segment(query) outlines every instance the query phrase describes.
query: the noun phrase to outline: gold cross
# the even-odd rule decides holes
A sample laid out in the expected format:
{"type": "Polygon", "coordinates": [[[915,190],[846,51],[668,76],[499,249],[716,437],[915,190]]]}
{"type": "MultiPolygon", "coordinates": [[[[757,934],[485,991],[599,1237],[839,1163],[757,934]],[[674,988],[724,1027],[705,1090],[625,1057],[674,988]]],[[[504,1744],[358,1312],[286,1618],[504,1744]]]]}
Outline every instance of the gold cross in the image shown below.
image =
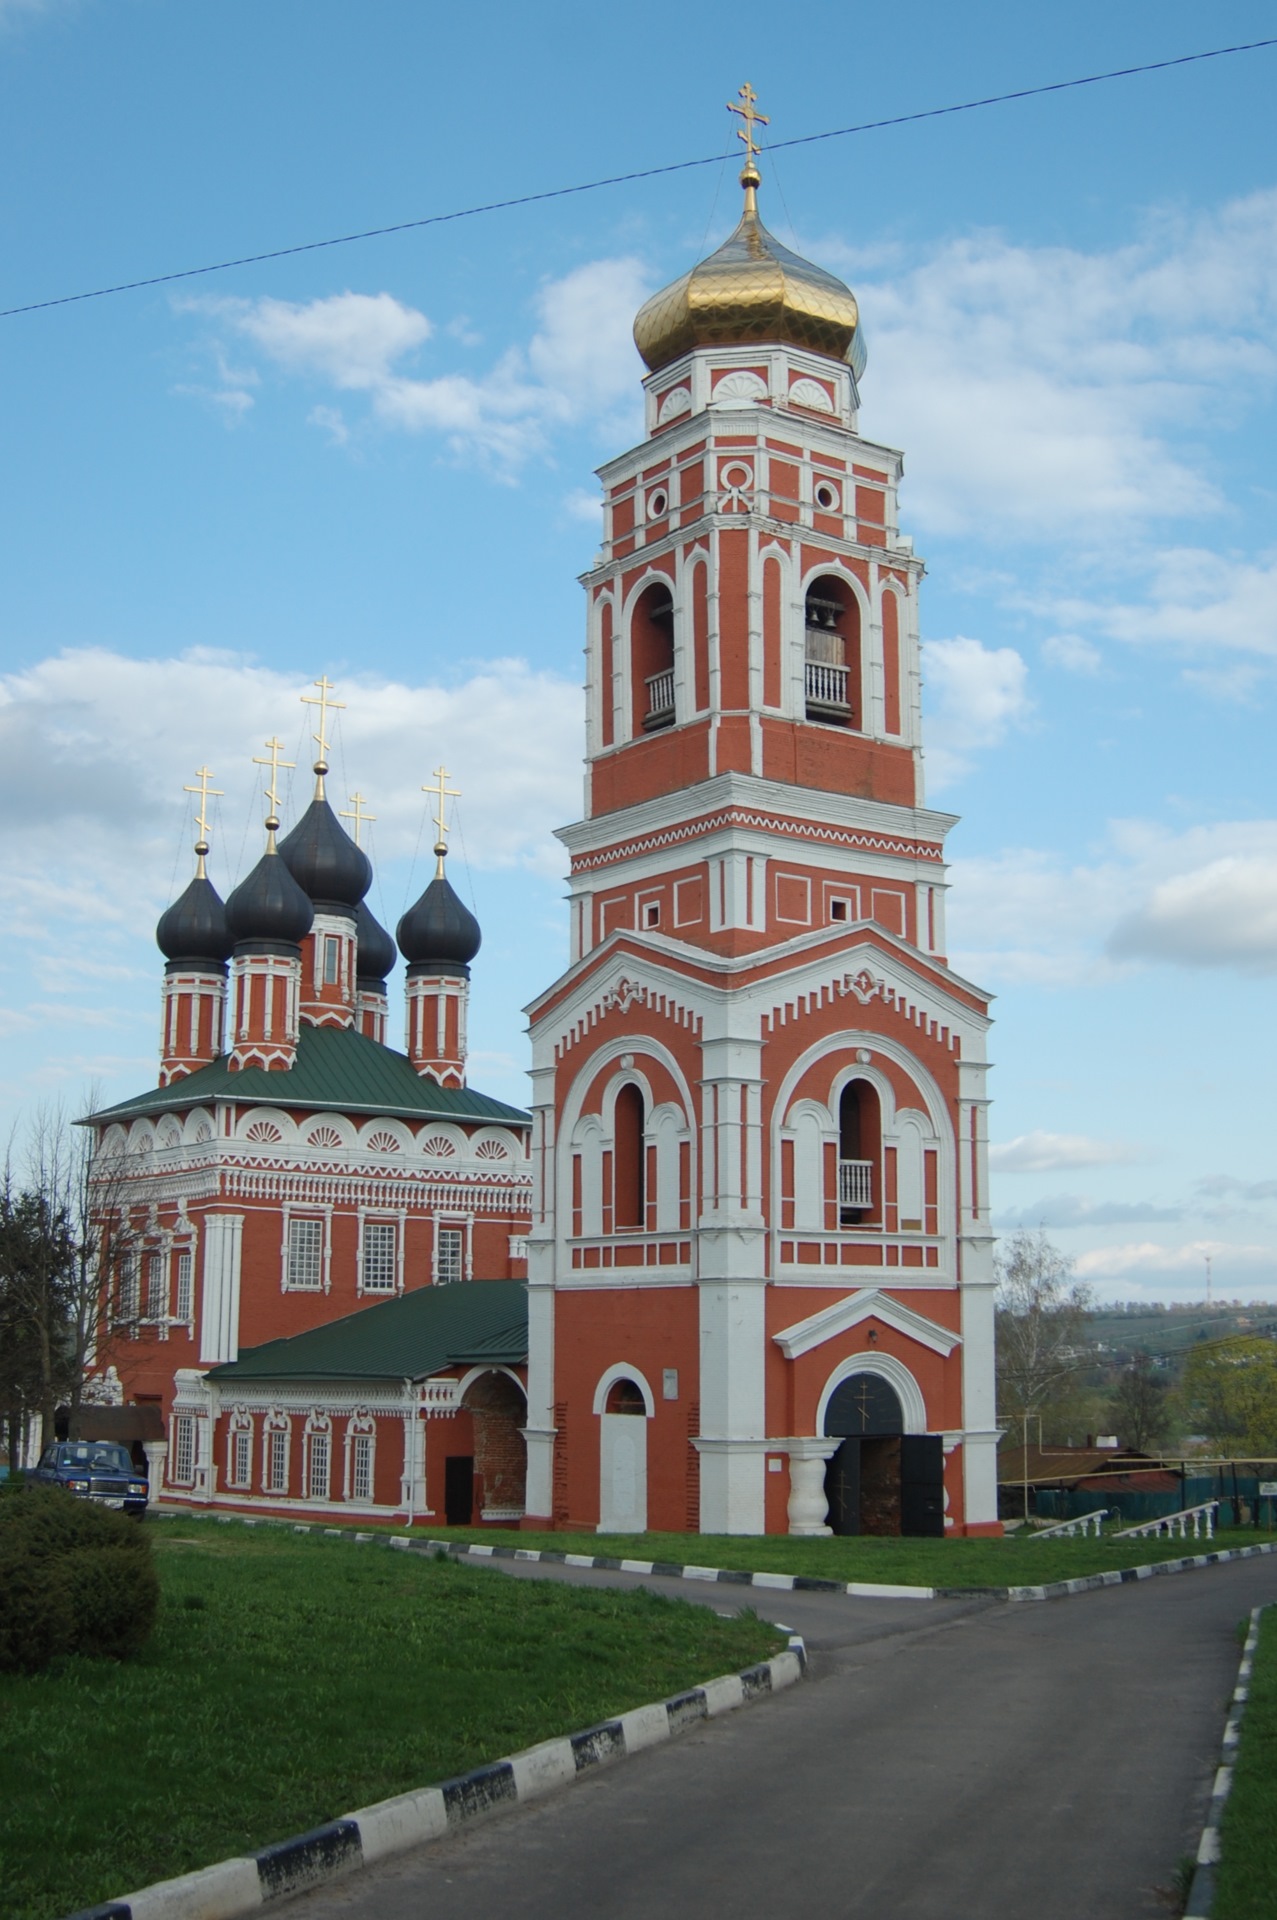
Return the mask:
{"type": "Polygon", "coordinates": [[[303,704],[311,704],[320,707],[319,731],[311,736],[320,750],[313,769],[317,776],[316,799],[324,799],[324,776],[328,770],[328,743],[326,726],[327,716],[330,710],[345,710],[345,703],[328,698],[334,690],[325,675],[313,683],[319,690],[318,696],[300,695],[303,704]]]}
{"type": "Polygon", "coordinates": [[[459,790],[451,789],[445,785],[450,776],[443,765],[435,771],[434,779],[437,785],[423,786],[422,792],[436,795],[438,799],[438,811],[434,816],[438,839],[434,848],[437,858],[436,879],[444,876],[444,858],[447,852],[446,838],[449,830],[446,818],[446,797],[460,797],[459,790]]]}
{"type": "Polygon", "coordinates": [[[378,817],[362,812],[365,801],[361,793],[357,792],[350,796],[351,810],[341,810],[340,817],[344,819],[349,818],[354,821],[354,839],[357,846],[361,844],[360,831],[362,824],[375,822],[378,817]]]}
{"type": "Polygon", "coordinates": [[[275,736],[264,743],[269,751],[269,759],[259,756],[253,756],[253,763],[271,767],[270,780],[264,793],[270,808],[266,823],[268,838],[267,851],[275,852],[274,835],[280,823],[278,818],[279,798],[276,789],[278,772],[281,768],[292,769],[296,764],[280,760],[284,743],[275,736]]]}
{"type": "Polygon", "coordinates": [[[223,790],[212,789],[208,784],[212,777],[211,770],[203,765],[195,774],[200,786],[184,785],[184,791],[199,795],[199,807],[196,818],[198,838],[195,849],[197,857],[197,877],[206,878],[205,860],[208,850],[208,825],[206,814],[208,797],[224,797],[223,790]]]}
{"type": "Polygon", "coordinates": [[[755,104],[757,97],[748,81],[739,90],[739,95],[744,104],[727,103],[727,110],[741,115],[746,124],[737,130],[737,135],[746,143],[747,151],[746,171],[755,171],[755,158],[759,150],[754,138],[755,123],[765,126],[769,125],[769,117],[757,112],[755,104]]]}

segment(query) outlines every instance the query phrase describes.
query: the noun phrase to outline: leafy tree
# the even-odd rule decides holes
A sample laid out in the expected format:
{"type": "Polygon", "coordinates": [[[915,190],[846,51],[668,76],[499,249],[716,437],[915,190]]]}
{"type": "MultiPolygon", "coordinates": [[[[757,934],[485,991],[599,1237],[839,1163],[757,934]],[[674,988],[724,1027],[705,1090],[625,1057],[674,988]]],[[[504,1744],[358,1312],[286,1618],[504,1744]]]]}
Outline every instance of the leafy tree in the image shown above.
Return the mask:
{"type": "Polygon", "coordinates": [[[997,1252],[996,1353],[999,1416],[1027,1436],[1032,1422],[1042,1431],[1064,1417],[1077,1393],[1078,1375],[1087,1358],[1082,1343],[1085,1317],[1093,1299],[1089,1287],[1072,1279],[1072,1262],[1041,1231],[1019,1230],[997,1252]]]}
{"type": "Polygon", "coordinates": [[[1242,1334],[1197,1344],[1186,1359],[1180,1390],[1187,1415],[1196,1428],[1224,1452],[1277,1458],[1277,1342],[1261,1336],[1242,1334]]]}
{"type": "Polygon", "coordinates": [[[1112,1395],[1111,1414],[1114,1427],[1125,1444],[1142,1451],[1165,1439],[1171,1424],[1167,1387],[1149,1355],[1139,1354],[1123,1369],[1112,1395]]]}

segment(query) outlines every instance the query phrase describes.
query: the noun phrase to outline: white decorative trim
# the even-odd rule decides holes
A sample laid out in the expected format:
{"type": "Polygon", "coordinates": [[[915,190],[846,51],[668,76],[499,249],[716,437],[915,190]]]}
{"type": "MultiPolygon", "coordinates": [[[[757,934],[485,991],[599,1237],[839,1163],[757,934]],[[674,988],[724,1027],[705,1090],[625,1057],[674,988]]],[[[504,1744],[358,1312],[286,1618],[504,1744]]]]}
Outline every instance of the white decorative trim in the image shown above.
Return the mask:
{"type": "Polygon", "coordinates": [[[691,411],[692,401],[690,390],[687,386],[679,384],[673,387],[661,396],[657,413],[657,425],[664,425],[691,411]]]}
{"type": "Polygon", "coordinates": [[[829,1403],[834,1393],[844,1380],[858,1373],[867,1373],[883,1379],[893,1387],[901,1403],[904,1433],[926,1433],[928,1429],[925,1401],[914,1375],[892,1355],[870,1351],[850,1356],[838,1364],[826,1382],[817,1407],[816,1426],[822,1432],[829,1403]]]}
{"type": "Polygon", "coordinates": [[[712,389],[711,404],[717,406],[752,406],[764,402],[767,397],[767,384],[761,376],[747,369],[738,368],[717,378],[712,389]]]}
{"type": "Polygon", "coordinates": [[[605,1370],[596,1387],[593,1402],[593,1413],[601,1416],[605,1411],[607,1397],[611,1387],[619,1380],[631,1380],[640,1390],[643,1395],[647,1418],[653,1418],[656,1410],[656,1401],[651,1387],[641,1370],[627,1363],[616,1363],[605,1370]]]}
{"type": "Polygon", "coordinates": [[[835,412],[835,405],[827,389],[818,381],[807,375],[794,381],[789,389],[788,398],[790,403],[807,409],[831,414],[835,412]]]}
{"type": "Polygon", "coordinates": [[[773,1339],[788,1359],[795,1359],[830,1339],[847,1332],[871,1318],[945,1357],[962,1344],[961,1337],[878,1289],[867,1289],[824,1308],[774,1335],[773,1339]]]}

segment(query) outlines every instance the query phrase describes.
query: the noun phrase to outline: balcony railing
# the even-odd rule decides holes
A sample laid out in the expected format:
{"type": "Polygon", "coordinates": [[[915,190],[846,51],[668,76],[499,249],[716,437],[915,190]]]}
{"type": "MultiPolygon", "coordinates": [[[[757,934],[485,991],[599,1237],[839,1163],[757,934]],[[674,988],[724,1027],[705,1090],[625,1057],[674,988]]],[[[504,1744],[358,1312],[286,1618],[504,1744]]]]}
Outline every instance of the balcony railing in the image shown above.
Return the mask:
{"type": "Polygon", "coordinates": [[[848,673],[846,666],[836,666],[809,659],[805,661],[805,700],[808,708],[846,718],[850,717],[850,707],[847,695],[848,673]]]}
{"type": "Polygon", "coordinates": [[[673,724],[675,717],[674,669],[670,667],[646,678],[648,704],[643,724],[646,731],[673,724]]]}
{"type": "Polygon", "coordinates": [[[843,1159],[839,1161],[839,1207],[850,1209],[867,1209],[873,1206],[872,1189],[873,1161],[843,1159]]]}

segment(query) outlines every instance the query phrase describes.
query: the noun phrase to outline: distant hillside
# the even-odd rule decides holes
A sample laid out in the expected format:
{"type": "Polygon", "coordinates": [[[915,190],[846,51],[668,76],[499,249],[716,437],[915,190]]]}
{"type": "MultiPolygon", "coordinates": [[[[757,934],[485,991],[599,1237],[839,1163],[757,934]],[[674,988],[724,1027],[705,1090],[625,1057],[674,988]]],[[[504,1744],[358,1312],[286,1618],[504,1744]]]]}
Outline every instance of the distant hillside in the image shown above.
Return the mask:
{"type": "Polygon", "coordinates": [[[1189,1306],[1159,1306],[1141,1302],[1128,1305],[1106,1305],[1086,1315],[1086,1329],[1101,1361],[1116,1365],[1138,1353],[1173,1361],[1182,1358],[1187,1349],[1200,1339],[1220,1339],[1236,1333],[1264,1334],[1277,1339],[1277,1302],[1221,1303],[1207,1308],[1199,1303],[1189,1306]]]}

